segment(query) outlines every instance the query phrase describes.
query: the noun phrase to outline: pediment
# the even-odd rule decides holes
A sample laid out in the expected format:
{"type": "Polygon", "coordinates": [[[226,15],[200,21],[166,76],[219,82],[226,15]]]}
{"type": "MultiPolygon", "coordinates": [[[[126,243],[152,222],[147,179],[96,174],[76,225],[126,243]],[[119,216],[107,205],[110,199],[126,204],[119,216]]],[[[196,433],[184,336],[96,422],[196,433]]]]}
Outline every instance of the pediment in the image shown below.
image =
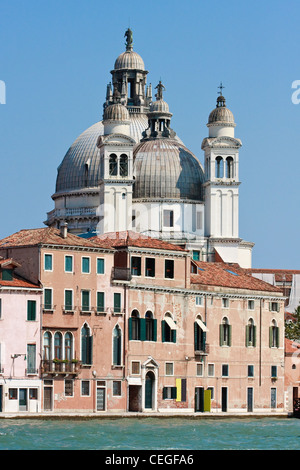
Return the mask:
{"type": "Polygon", "coordinates": [[[99,136],[97,143],[98,148],[99,147],[103,145],[128,145],[133,146],[137,143],[136,142],[133,138],[124,134],[110,134],[103,136],[99,136]]]}
{"type": "Polygon", "coordinates": [[[151,369],[155,369],[159,367],[159,365],[150,355],[148,358],[142,365],[143,368],[151,369]]]}

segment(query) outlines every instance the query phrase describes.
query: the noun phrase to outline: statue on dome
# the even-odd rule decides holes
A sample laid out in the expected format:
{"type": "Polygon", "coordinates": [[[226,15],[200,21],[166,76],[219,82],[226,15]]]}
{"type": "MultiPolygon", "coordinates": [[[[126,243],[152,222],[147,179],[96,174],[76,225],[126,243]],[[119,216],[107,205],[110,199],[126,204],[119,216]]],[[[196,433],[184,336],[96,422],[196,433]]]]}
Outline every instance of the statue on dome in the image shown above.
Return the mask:
{"type": "Polygon", "coordinates": [[[160,80],[158,85],[154,88],[158,90],[156,94],[155,95],[157,100],[162,100],[163,98],[163,90],[165,90],[165,88],[161,81],[162,80],[160,80]]]}
{"type": "Polygon", "coordinates": [[[125,33],[124,37],[126,37],[126,50],[130,50],[132,48],[133,44],[133,37],[132,30],[129,28],[128,28],[125,33]]]}

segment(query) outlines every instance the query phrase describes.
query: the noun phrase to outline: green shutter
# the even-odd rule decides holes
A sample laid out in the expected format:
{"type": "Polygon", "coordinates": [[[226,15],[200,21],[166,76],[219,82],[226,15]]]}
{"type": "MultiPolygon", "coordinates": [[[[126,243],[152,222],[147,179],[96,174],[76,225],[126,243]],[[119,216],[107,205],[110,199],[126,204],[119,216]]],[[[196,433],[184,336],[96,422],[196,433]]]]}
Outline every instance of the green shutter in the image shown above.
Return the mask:
{"type": "Polygon", "coordinates": [[[161,332],[162,342],[165,342],[165,322],[166,324],[165,320],[162,320],[161,323],[161,332]]]}
{"type": "Polygon", "coordinates": [[[140,339],[141,341],[145,341],[146,339],[146,320],[145,318],[141,318],[139,319],[140,329],[140,339]]]}
{"type": "Polygon", "coordinates": [[[52,308],[52,290],[50,289],[45,289],[44,292],[44,305],[46,309],[48,309],[52,308]]]}
{"type": "Polygon", "coordinates": [[[92,364],[92,360],[93,354],[92,355],[93,347],[93,336],[88,336],[87,339],[87,364],[91,365],[92,364]]]}
{"type": "Polygon", "coordinates": [[[36,301],[28,300],[27,303],[27,320],[31,321],[35,321],[36,319],[36,301]]]}
{"type": "Polygon", "coordinates": [[[70,290],[65,290],[65,308],[71,310],[73,306],[73,292],[70,290]]]}
{"type": "Polygon", "coordinates": [[[82,291],[82,310],[85,311],[89,311],[90,307],[89,302],[89,291],[82,291]]]}
{"type": "Polygon", "coordinates": [[[232,325],[228,325],[228,336],[229,334],[228,342],[228,346],[231,346],[232,340],[232,325]]]}
{"type": "Polygon", "coordinates": [[[197,350],[198,342],[198,325],[195,321],[194,324],[194,348],[195,352],[197,350]]]}
{"type": "Polygon", "coordinates": [[[104,298],[105,300],[105,296],[104,292],[97,292],[97,311],[100,312],[104,312],[105,308],[105,303],[104,298]]]}
{"type": "Polygon", "coordinates": [[[114,293],[114,312],[116,313],[120,313],[121,311],[121,294],[117,293],[114,293]]]}
{"type": "Polygon", "coordinates": [[[254,325],[253,328],[253,347],[256,347],[256,325],[254,325]]]}
{"type": "Polygon", "coordinates": [[[163,399],[166,399],[167,397],[167,387],[163,387],[163,399]]]}
{"type": "Polygon", "coordinates": [[[50,270],[51,272],[52,268],[52,255],[48,254],[45,254],[44,259],[45,267],[44,265],[45,270],[50,270]]]}
{"type": "Polygon", "coordinates": [[[273,337],[272,332],[272,327],[273,326],[269,327],[269,346],[271,349],[272,345],[272,335],[273,337]]]}
{"type": "Polygon", "coordinates": [[[246,347],[250,346],[249,345],[249,325],[246,325],[246,329],[245,336],[246,336],[245,338],[246,342],[245,340],[246,345],[245,343],[246,347]]]}
{"type": "Polygon", "coordinates": [[[153,319],[153,341],[157,341],[157,320],[155,319],[153,319]]]}
{"type": "Polygon", "coordinates": [[[276,346],[278,349],[279,345],[279,327],[276,327],[276,346]]]}
{"type": "Polygon", "coordinates": [[[186,387],[187,389],[186,384],[187,380],[186,379],[182,379],[181,382],[181,401],[184,402],[185,402],[187,397],[186,392],[186,387]]]}
{"type": "Polygon", "coordinates": [[[171,387],[171,397],[172,399],[176,399],[177,397],[177,387],[171,387]]]}
{"type": "Polygon", "coordinates": [[[131,316],[128,320],[128,336],[129,340],[132,340],[132,320],[131,316]]]}
{"type": "Polygon", "coordinates": [[[223,324],[220,324],[219,327],[219,332],[220,346],[223,346],[224,342],[224,337],[223,324]]]}
{"type": "Polygon", "coordinates": [[[72,264],[73,259],[72,256],[65,256],[65,271],[68,272],[72,272],[73,270],[73,262],[72,264]]]}
{"type": "Polygon", "coordinates": [[[176,343],[176,329],[172,330],[171,331],[171,341],[174,343],[176,343]]]}
{"type": "Polygon", "coordinates": [[[100,258],[98,258],[97,261],[97,274],[104,274],[104,259],[100,258]]]}

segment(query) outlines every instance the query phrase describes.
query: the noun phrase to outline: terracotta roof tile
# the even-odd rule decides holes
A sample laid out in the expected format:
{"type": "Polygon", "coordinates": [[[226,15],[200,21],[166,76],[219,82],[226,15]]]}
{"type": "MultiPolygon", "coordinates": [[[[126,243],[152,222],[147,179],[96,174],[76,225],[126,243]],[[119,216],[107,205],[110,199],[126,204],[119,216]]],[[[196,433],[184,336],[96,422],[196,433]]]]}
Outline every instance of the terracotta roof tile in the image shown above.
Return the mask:
{"type": "Polygon", "coordinates": [[[194,261],[198,269],[198,274],[191,274],[191,283],[206,286],[211,286],[226,287],[238,289],[243,289],[259,291],[264,291],[281,293],[281,289],[254,277],[245,269],[241,268],[238,264],[230,264],[219,262],[213,263],[194,261]]]}
{"type": "MultiPolygon", "coordinates": [[[[285,338],[285,353],[288,354],[292,354],[296,352],[296,351],[300,349],[300,343],[298,343],[292,340],[285,338]]],[[[298,356],[298,353],[297,354],[298,356]]]]}
{"type": "MultiPolygon", "coordinates": [[[[90,239],[83,238],[73,234],[67,233],[66,239],[62,237],[59,229],[54,228],[50,227],[45,228],[29,229],[22,230],[11,235],[1,240],[0,241],[0,248],[8,247],[23,246],[30,246],[46,244],[73,246],[91,247],[95,247],[95,243],[90,239]]],[[[96,245],[99,247],[102,246],[100,242],[96,245]]]]}
{"type": "Polygon", "coordinates": [[[92,240],[96,243],[106,243],[108,247],[117,247],[130,246],[144,248],[149,248],[163,250],[188,252],[180,246],[147,236],[141,234],[133,231],[122,231],[120,232],[112,232],[104,234],[100,236],[93,237],[92,240]]]}

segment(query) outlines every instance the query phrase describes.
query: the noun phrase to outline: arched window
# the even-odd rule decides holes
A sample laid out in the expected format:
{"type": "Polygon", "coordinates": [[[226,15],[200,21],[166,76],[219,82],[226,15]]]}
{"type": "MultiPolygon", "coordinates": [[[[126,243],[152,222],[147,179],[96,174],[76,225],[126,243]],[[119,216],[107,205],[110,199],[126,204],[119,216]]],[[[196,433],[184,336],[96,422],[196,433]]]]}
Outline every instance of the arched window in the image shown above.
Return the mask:
{"type": "Polygon", "coordinates": [[[207,329],[205,324],[203,323],[200,315],[198,315],[195,322],[194,323],[194,347],[195,351],[204,351],[205,353],[206,339],[206,333],[207,329]]]}
{"type": "Polygon", "coordinates": [[[229,178],[233,178],[233,158],[231,157],[227,157],[226,160],[226,177],[229,178]]]}
{"type": "Polygon", "coordinates": [[[109,175],[112,176],[117,176],[117,156],[115,154],[111,154],[109,157],[109,175]]]}
{"type": "Polygon", "coordinates": [[[120,157],[120,175],[121,177],[125,177],[128,176],[128,159],[127,155],[123,154],[120,157]]]}
{"type": "Polygon", "coordinates": [[[54,358],[57,359],[62,359],[62,335],[60,332],[56,332],[54,336],[54,358]]]}
{"type": "Polygon", "coordinates": [[[269,329],[269,346],[272,347],[279,347],[279,328],[277,325],[276,320],[273,320],[271,325],[269,329]]]}
{"type": "Polygon", "coordinates": [[[254,324],[254,320],[251,318],[250,318],[246,327],[246,345],[247,347],[252,346],[256,346],[256,327],[254,324]]]}
{"type": "Polygon", "coordinates": [[[129,336],[131,340],[140,340],[141,338],[141,329],[139,312],[137,310],[133,310],[131,314],[131,316],[129,326],[129,336]]]}
{"type": "Polygon", "coordinates": [[[177,327],[170,313],[166,313],[162,322],[162,342],[172,342],[176,343],[176,331],[177,327]]]}
{"type": "Polygon", "coordinates": [[[87,364],[88,365],[92,364],[92,340],[93,338],[91,334],[90,329],[87,324],[84,324],[81,331],[81,359],[83,364],[87,364]]]}
{"type": "Polygon", "coordinates": [[[156,321],[153,317],[153,313],[151,311],[147,311],[145,315],[146,331],[145,335],[146,337],[145,339],[148,341],[156,341],[156,321]]]}
{"type": "Polygon", "coordinates": [[[73,341],[72,334],[69,332],[68,331],[65,335],[64,343],[65,345],[65,359],[69,361],[71,361],[73,358],[73,341]]]}
{"type": "Polygon", "coordinates": [[[48,331],[44,333],[43,344],[43,358],[45,361],[49,361],[52,360],[52,336],[50,332],[48,331]]]}
{"type": "Polygon", "coordinates": [[[223,178],[224,174],[224,165],[223,158],[221,156],[217,156],[215,162],[216,162],[215,171],[216,178],[223,178]]]}
{"type": "Polygon", "coordinates": [[[224,317],[221,324],[220,325],[220,346],[231,346],[231,325],[230,325],[227,317],[224,317]]]}
{"type": "Polygon", "coordinates": [[[121,330],[119,326],[120,325],[116,325],[113,331],[113,365],[121,365],[121,330]]]}

